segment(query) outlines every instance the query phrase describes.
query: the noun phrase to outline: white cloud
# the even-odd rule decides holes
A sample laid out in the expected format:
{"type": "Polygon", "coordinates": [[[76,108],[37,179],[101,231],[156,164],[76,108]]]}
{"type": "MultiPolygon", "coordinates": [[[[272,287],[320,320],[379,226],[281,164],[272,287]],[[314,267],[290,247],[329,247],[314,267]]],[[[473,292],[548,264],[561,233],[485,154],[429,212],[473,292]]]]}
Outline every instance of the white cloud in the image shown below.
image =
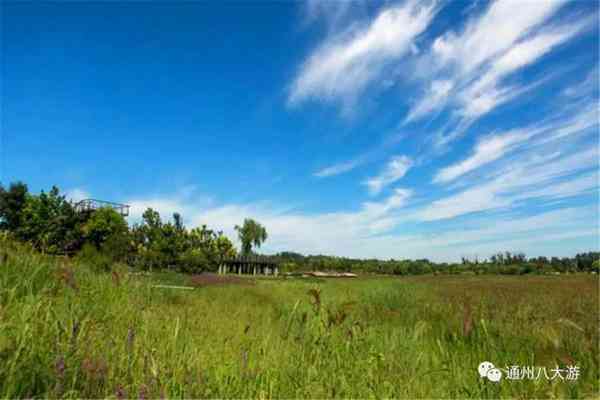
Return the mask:
{"type": "Polygon", "coordinates": [[[439,136],[435,144],[439,147],[461,136],[474,121],[500,106],[521,96],[554,78],[547,74],[532,83],[525,84],[513,82],[509,85],[502,83],[516,72],[539,61],[542,57],[588,28],[596,21],[592,17],[557,23],[547,23],[553,15],[561,8],[565,1],[532,1],[498,0],[491,4],[485,12],[472,18],[461,32],[448,32],[437,38],[419,64],[425,72],[420,71],[419,75],[423,80],[422,96],[408,112],[405,122],[412,122],[432,112],[436,112],[448,107],[456,118],[455,123],[446,127],[451,134],[439,136]]]}
{"type": "Polygon", "coordinates": [[[377,217],[385,215],[390,211],[399,208],[403,207],[408,199],[412,196],[412,190],[407,189],[396,188],[393,194],[384,201],[380,203],[378,202],[365,202],[363,205],[363,212],[367,215],[371,217],[377,217]]]}
{"type": "Polygon", "coordinates": [[[598,149],[594,147],[584,149],[562,156],[554,157],[548,162],[527,152],[521,156],[512,159],[491,177],[460,192],[432,202],[417,213],[419,219],[426,221],[431,221],[451,218],[471,213],[490,210],[507,209],[513,206],[519,201],[541,197],[556,198],[575,196],[584,194],[598,187],[598,182],[586,175],[578,175],[591,168],[597,167],[599,154],[598,149]],[[563,179],[577,174],[571,183],[565,183],[563,179]]]}
{"type": "Polygon", "coordinates": [[[535,131],[531,132],[516,130],[507,133],[485,136],[479,140],[471,156],[457,163],[444,168],[437,173],[433,181],[435,183],[445,183],[453,180],[469,172],[500,158],[516,144],[524,141],[531,137],[535,131]]]}
{"type": "Polygon", "coordinates": [[[543,197],[547,199],[558,199],[581,194],[588,192],[597,191],[598,187],[598,171],[592,171],[592,172],[584,174],[573,179],[566,180],[553,185],[541,187],[535,190],[530,191],[526,193],[527,198],[543,197]]]}
{"type": "Polygon", "coordinates": [[[74,203],[82,200],[91,198],[91,197],[90,193],[83,189],[79,188],[75,188],[65,192],[65,198],[70,201],[74,202],[74,203]]]}
{"type": "Polygon", "coordinates": [[[316,177],[322,178],[327,177],[338,175],[343,173],[348,172],[355,168],[361,164],[362,164],[363,160],[359,159],[349,161],[340,163],[329,166],[318,171],[313,174],[316,177]]]}
{"type": "Polygon", "coordinates": [[[457,95],[457,100],[459,107],[458,113],[468,118],[475,119],[487,113],[498,106],[516,97],[537,86],[537,84],[522,86],[500,86],[502,79],[514,72],[535,62],[555,47],[571,38],[589,24],[589,19],[577,24],[567,25],[557,28],[548,28],[539,33],[516,44],[499,57],[493,59],[482,75],[480,71],[476,72],[480,76],[466,85],[457,95]]]}
{"type": "Polygon", "coordinates": [[[321,19],[325,21],[327,27],[331,30],[345,22],[348,16],[352,15],[357,8],[360,10],[364,6],[363,1],[333,1],[311,0],[307,0],[302,4],[304,5],[303,9],[305,16],[304,24],[309,24],[321,19]]]}
{"type": "Polygon", "coordinates": [[[358,211],[311,214],[299,214],[288,211],[277,211],[272,205],[256,204],[228,204],[217,206],[207,204],[192,196],[184,198],[179,195],[169,197],[157,196],[130,201],[132,219],[138,222],[146,208],[150,207],[159,212],[163,219],[169,219],[174,212],[181,213],[187,226],[193,227],[206,224],[209,228],[222,231],[236,242],[235,225],[240,223],[246,218],[254,218],[264,225],[269,233],[268,249],[281,250],[289,250],[320,253],[331,253],[333,248],[338,254],[342,254],[340,244],[360,241],[370,236],[380,234],[393,228],[399,222],[393,215],[394,211],[405,207],[412,194],[410,190],[398,188],[387,198],[379,202],[365,202],[358,211]]]}
{"type": "MultiPolygon", "coordinates": [[[[306,214],[289,211],[279,211],[271,205],[257,204],[225,204],[216,206],[200,200],[195,196],[152,197],[131,202],[135,206],[136,214],[140,214],[146,206],[153,206],[166,219],[174,212],[181,212],[188,226],[207,225],[210,229],[221,230],[237,243],[236,233],[232,227],[249,217],[257,220],[267,228],[269,238],[261,250],[268,253],[291,250],[307,254],[325,254],[364,258],[428,258],[440,261],[458,260],[462,254],[478,253],[485,257],[499,250],[522,250],[535,254],[541,246],[545,246],[553,240],[569,238],[595,238],[598,234],[590,227],[597,222],[597,211],[595,207],[559,209],[532,216],[519,217],[509,214],[502,216],[485,216],[470,220],[466,225],[462,222],[460,228],[435,226],[435,233],[404,234],[391,231],[405,222],[416,223],[421,210],[410,209],[411,190],[398,188],[388,197],[379,202],[366,202],[356,211],[306,214]]],[[[506,204],[495,192],[477,188],[459,198],[455,200],[453,206],[460,207],[473,202],[473,195],[479,200],[480,208],[489,209],[489,201],[494,202],[496,206],[506,204]]],[[[568,187],[551,189],[543,194],[537,191],[530,192],[534,196],[578,193],[590,184],[588,174],[568,187]]],[[[545,253],[562,255],[571,250],[563,245],[557,253],[545,253]]],[[[436,207],[447,207],[450,202],[434,203],[436,207]]],[[[562,169],[567,168],[570,161],[563,162],[562,169]]]]}
{"type": "Polygon", "coordinates": [[[346,102],[352,99],[370,83],[379,77],[388,63],[396,61],[411,51],[414,39],[426,29],[434,15],[436,10],[434,2],[427,5],[411,0],[399,6],[390,7],[382,11],[369,26],[328,39],[307,59],[292,85],[289,99],[289,104],[296,104],[311,98],[326,100],[342,100],[346,102]]]}
{"type": "Polygon", "coordinates": [[[567,97],[574,98],[578,98],[590,96],[598,92],[599,87],[598,82],[598,78],[600,74],[598,64],[592,68],[584,80],[577,84],[573,86],[567,88],[563,91],[563,95],[567,97]]]}
{"type": "Polygon", "coordinates": [[[478,255],[481,259],[502,250],[519,251],[525,251],[529,256],[542,255],[548,256],[569,254],[573,254],[577,251],[588,251],[590,244],[586,245],[586,241],[581,239],[587,239],[587,243],[593,243],[599,239],[595,221],[598,221],[598,211],[596,207],[583,206],[585,207],[571,207],[547,211],[533,215],[521,216],[512,213],[501,215],[497,215],[469,220],[466,226],[462,223],[458,229],[451,228],[435,234],[415,236],[402,245],[411,246],[414,251],[430,249],[433,259],[457,259],[462,255],[478,255]],[[577,249],[568,248],[564,240],[578,238],[580,243],[577,249]]]}
{"type": "Polygon", "coordinates": [[[564,138],[578,134],[588,132],[593,128],[597,128],[599,121],[600,105],[596,99],[588,102],[584,105],[580,105],[577,110],[568,110],[569,113],[576,113],[563,121],[556,123],[548,123],[546,127],[546,135],[538,140],[539,143],[547,142],[564,138]]]}
{"type": "Polygon", "coordinates": [[[499,190],[499,185],[495,182],[483,185],[479,187],[470,188],[455,195],[440,199],[433,202],[422,210],[419,215],[420,219],[426,221],[430,221],[451,218],[469,213],[494,209],[505,207],[511,204],[510,200],[501,198],[496,194],[499,190]]]}
{"type": "Polygon", "coordinates": [[[425,95],[418,104],[411,109],[404,122],[406,123],[421,117],[430,112],[439,108],[444,105],[454,86],[454,82],[451,80],[433,80],[425,95]]]}
{"type": "Polygon", "coordinates": [[[492,134],[481,137],[469,157],[442,169],[436,174],[433,180],[434,183],[447,183],[481,167],[491,163],[518,149],[526,149],[530,151],[552,142],[556,143],[564,138],[587,133],[598,126],[599,107],[597,101],[593,100],[584,104],[578,103],[579,107],[575,110],[569,108],[565,109],[564,115],[553,115],[550,119],[525,127],[498,134],[492,134]]]}
{"type": "Polygon", "coordinates": [[[380,193],[383,188],[397,181],[403,177],[412,166],[413,164],[412,160],[406,156],[396,156],[391,158],[382,172],[378,175],[369,179],[362,183],[368,186],[369,192],[373,195],[380,193]]]}
{"type": "Polygon", "coordinates": [[[545,30],[540,33],[522,41],[511,48],[492,62],[485,75],[478,78],[469,88],[469,93],[473,94],[495,86],[503,77],[517,70],[534,62],[542,56],[546,54],[556,46],[564,42],[572,37],[583,28],[583,24],[576,24],[559,28],[545,30]]]}
{"type": "Polygon", "coordinates": [[[461,74],[470,73],[484,63],[508,50],[513,44],[551,16],[564,4],[565,0],[548,1],[496,0],[492,3],[485,13],[478,18],[472,19],[461,34],[450,32],[436,39],[432,48],[437,63],[443,65],[452,63],[459,69],[461,74]]]}

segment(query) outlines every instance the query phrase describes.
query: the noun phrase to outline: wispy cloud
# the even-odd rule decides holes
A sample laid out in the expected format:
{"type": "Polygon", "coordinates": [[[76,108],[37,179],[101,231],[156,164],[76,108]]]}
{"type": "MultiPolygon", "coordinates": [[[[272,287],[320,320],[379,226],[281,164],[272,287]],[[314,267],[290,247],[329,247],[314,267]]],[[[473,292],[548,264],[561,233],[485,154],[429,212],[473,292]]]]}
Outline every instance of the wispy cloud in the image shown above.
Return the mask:
{"type": "Polygon", "coordinates": [[[515,144],[526,140],[533,135],[534,132],[529,132],[520,130],[517,130],[502,134],[495,134],[482,137],[477,144],[471,156],[457,163],[444,168],[437,173],[433,181],[435,183],[445,183],[453,180],[465,174],[502,157],[515,144]]]}
{"type": "Polygon", "coordinates": [[[436,39],[432,48],[436,63],[441,67],[451,64],[458,69],[460,74],[465,74],[475,70],[482,64],[503,53],[534,28],[542,23],[567,2],[563,0],[553,1],[535,1],[499,0],[491,3],[486,12],[468,22],[465,29],[461,33],[448,32],[436,39]]]}
{"type": "Polygon", "coordinates": [[[491,177],[484,177],[481,184],[475,184],[468,188],[450,196],[434,201],[419,211],[419,218],[426,221],[431,221],[456,217],[461,215],[488,210],[503,209],[513,206],[519,201],[542,197],[567,197],[583,194],[598,187],[598,183],[589,177],[581,178],[578,174],[597,166],[597,162],[599,155],[597,147],[583,149],[567,155],[552,158],[549,162],[528,152],[520,157],[514,158],[497,172],[493,172],[491,177]],[[564,179],[570,175],[577,175],[571,179],[583,179],[576,184],[569,185],[564,183],[564,179]]]}
{"type": "Polygon", "coordinates": [[[597,63],[589,72],[584,80],[577,84],[573,86],[567,88],[563,91],[563,95],[575,99],[588,97],[598,93],[599,87],[599,79],[600,71],[597,63]]]}
{"type": "Polygon", "coordinates": [[[422,95],[409,111],[403,123],[413,122],[433,112],[439,111],[447,107],[455,117],[455,124],[448,126],[449,134],[438,136],[435,145],[445,145],[463,135],[474,121],[500,106],[520,97],[547,82],[549,77],[545,76],[533,82],[525,83],[513,82],[509,84],[503,83],[516,72],[534,64],[551,51],[594,25],[595,20],[591,18],[564,20],[560,23],[547,22],[564,5],[564,1],[523,2],[511,0],[499,0],[492,3],[483,14],[473,17],[461,32],[450,31],[437,38],[419,65],[430,65],[420,75],[423,79],[422,95]]]}
{"type": "Polygon", "coordinates": [[[439,80],[433,80],[427,89],[425,94],[421,100],[411,109],[405,119],[404,123],[410,122],[444,106],[454,86],[454,82],[450,79],[441,79],[439,80]]]}
{"type": "Polygon", "coordinates": [[[413,161],[407,156],[393,156],[388,162],[383,170],[378,175],[363,182],[368,188],[370,193],[373,195],[380,193],[382,189],[402,178],[413,165],[413,161]]]}
{"type": "Polygon", "coordinates": [[[579,102],[576,110],[568,108],[562,114],[558,113],[544,120],[526,127],[515,129],[501,133],[495,133],[480,137],[470,156],[458,162],[443,168],[437,172],[433,180],[434,183],[443,184],[454,180],[470,172],[487,165],[518,149],[528,148],[531,152],[541,148],[545,144],[557,141],[572,135],[585,134],[598,127],[599,105],[595,99],[588,99],[585,103],[579,102]]]}
{"type": "Polygon", "coordinates": [[[357,11],[361,11],[366,4],[366,1],[362,0],[350,1],[333,1],[311,0],[307,0],[303,2],[304,25],[307,25],[323,19],[327,28],[330,31],[335,29],[345,22],[347,22],[347,18],[352,15],[357,11]]]}
{"type": "Polygon", "coordinates": [[[309,99],[315,99],[328,101],[339,100],[346,104],[350,102],[372,82],[380,77],[386,65],[410,52],[415,38],[427,28],[436,11],[435,3],[426,4],[411,0],[401,5],[386,8],[366,27],[357,28],[329,38],[308,58],[300,70],[292,85],[288,100],[293,105],[309,99]]]}
{"type": "Polygon", "coordinates": [[[496,107],[524,93],[538,85],[510,86],[502,86],[501,83],[504,78],[516,71],[532,64],[549,52],[555,47],[570,39],[589,25],[590,20],[586,20],[577,23],[555,27],[546,28],[529,38],[523,40],[492,61],[483,75],[465,86],[457,95],[460,106],[458,113],[468,118],[475,119],[485,114],[496,107]]]}
{"type": "Polygon", "coordinates": [[[352,170],[363,163],[365,161],[362,159],[356,159],[332,165],[315,172],[313,175],[320,178],[329,177],[341,174],[352,170]]]}

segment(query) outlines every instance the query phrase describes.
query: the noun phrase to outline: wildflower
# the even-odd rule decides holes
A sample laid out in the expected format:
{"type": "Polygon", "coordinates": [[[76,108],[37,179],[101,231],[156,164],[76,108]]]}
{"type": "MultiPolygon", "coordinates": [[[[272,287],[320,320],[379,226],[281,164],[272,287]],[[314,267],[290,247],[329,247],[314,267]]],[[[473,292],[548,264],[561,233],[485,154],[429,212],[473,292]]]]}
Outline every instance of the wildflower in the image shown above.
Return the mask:
{"type": "Polygon", "coordinates": [[[64,356],[59,356],[56,360],[54,366],[55,373],[57,378],[56,382],[55,391],[56,397],[62,397],[64,390],[65,365],[64,356]]]}
{"type": "Polygon", "coordinates": [[[120,285],[120,282],[121,278],[119,274],[116,270],[113,270],[112,273],[112,279],[115,285],[118,286],[120,285]]]}
{"type": "Polygon", "coordinates": [[[135,338],[135,331],[134,329],[130,327],[128,330],[127,339],[127,347],[129,352],[132,352],[135,338]]]}
{"type": "Polygon", "coordinates": [[[77,319],[73,324],[72,328],[71,337],[71,343],[70,341],[72,351],[74,351],[76,347],[77,341],[78,336],[80,331],[80,323],[77,319]]]}
{"type": "Polygon", "coordinates": [[[332,312],[328,310],[328,326],[330,327],[333,325],[341,325],[345,320],[347,316],[347,315],[343,310],[339,310],[335,312],[332,312]]]}
{"type": "Polygon", "coordinates": [[[139,389],[139,394],[138,396],[139,400],[145,400],[147,397],[147,389],[146,385],[142,384],[139,389]]]}
{"type": "Polygon", "coordinates": [[[313,298],[312,302],[314,309],[314,311],[318,313],[319,310],[321,305],[321,290],[318,288],[314,289],[310,289],[307,293],[313,298]]]}
{"type": "Polygon", "coordinates": [[[86,373],[87,377],[91,380],[97,381],[102,380],[105,378],[108,371],[108,366],[104,360],[94,360],[89,358],[85,358],[82,364],[82,370],[86,373]]]}
{"type": "Polygon", "coordinates": [[[68,267],[64,266],[59,270],[59,279],[63,281],[66,285],[72,288],[73,290],[78,291],[79,288],[75,279],[74,273],[73,269],[72,269],[68,267]]]}
{"type": "Polygon", "coordinates": [[[65,367],[65,363],[64,358],[65,357],[61,356],[59,357],[58,357],[55,363],[55,370],[57,377],[63,378],[64,377],[65,367]]]}
{"type": "Polygon", "coordinates": [[[127,391],[120,385],[118,385],[116,390],[115,395],[117,399],[121,400],[126,399],[128,398],[127,391]]]}

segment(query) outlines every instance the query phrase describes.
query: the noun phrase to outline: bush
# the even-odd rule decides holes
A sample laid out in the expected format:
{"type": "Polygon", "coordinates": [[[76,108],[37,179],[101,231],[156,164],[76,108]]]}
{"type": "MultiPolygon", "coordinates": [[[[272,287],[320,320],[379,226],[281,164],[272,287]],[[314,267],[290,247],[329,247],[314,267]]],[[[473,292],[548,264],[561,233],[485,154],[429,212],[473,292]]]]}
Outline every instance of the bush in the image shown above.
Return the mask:
{"type": "Polygon", "coordinates": [[[93,270],[97,272],[111,272],[114,261],[111,256],[103,252],[98,250],[93,244],[86,243],[77,255],[76,257],[76,261],[89,266],[93,270]]]}
{"type": "Polygon", "coordinates": [[[131,253],[131,248],[129,238],[127,234],[120,233],[116,234],[110,235],[100,247],[100,251],[104,254],[111,258],[115,262],[127,262],[128,257],[131,253]]]}
{"type": "Polygon", "coordinates": [[[181,272],[192,273],[200,273],[208,269],[209,261],[203,252],[199,250],[195,249],[191,249],[186,251],[180,255],[178,260],[179,268],[181,272]]]}

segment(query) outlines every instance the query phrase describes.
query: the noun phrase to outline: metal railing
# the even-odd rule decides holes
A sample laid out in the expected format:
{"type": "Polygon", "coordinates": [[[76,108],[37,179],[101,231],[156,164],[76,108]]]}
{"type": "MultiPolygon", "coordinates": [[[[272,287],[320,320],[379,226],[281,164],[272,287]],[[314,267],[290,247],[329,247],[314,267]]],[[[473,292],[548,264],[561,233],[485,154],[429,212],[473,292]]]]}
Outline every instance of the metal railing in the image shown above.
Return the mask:
{"type": "Polygon", "coordinates": [[[121,204],[112,202],[94,199],[84,199],[74,204],[74,207],[77,212],[91,212],[97,210],[101,208],[111,208],[116,211],[121,215],[125,217],[129,216],[129,210],[130,206],[125,204],[121,204]]]}

